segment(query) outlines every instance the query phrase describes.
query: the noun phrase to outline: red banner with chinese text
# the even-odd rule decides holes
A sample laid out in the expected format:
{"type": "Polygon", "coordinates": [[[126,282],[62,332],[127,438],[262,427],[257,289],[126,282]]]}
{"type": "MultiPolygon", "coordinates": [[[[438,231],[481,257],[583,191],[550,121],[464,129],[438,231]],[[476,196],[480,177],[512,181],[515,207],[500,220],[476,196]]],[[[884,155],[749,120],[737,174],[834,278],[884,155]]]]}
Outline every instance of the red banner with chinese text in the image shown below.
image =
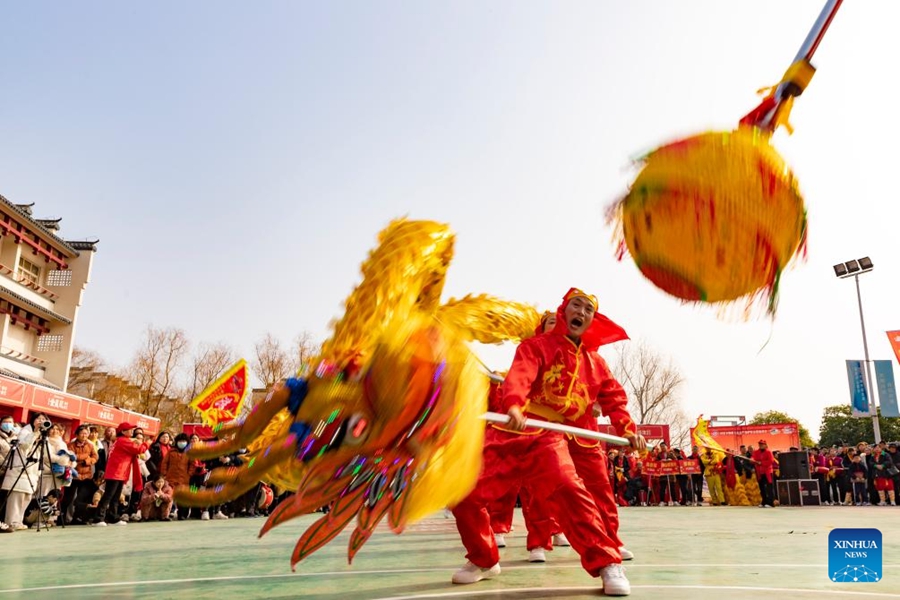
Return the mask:
{"type": "Polygon", "coordinates": [[[799,426],[793,423],[708,427],[709,435],[722,447],[735,453],[741,445],[751,445],[755,448],[761,439],[765,440],[770,450],[788,451],[792,447],[800,448],[799,426]]]}
{"type": "Polygon", "coordinates": [[[643,470],[644,474],[654,476],[661,476],[699,474],[701,473],[700,466],[696,459],[685,459],[681,460],[666,460],[662,461],[650,460],[643,461],[643,470]]]}
{"type": "MultiPolygon", "coordinates": [[[[670,436],[669,425],[645,424],[638,424],[638,433],[644,437],[650,442],[656,444],[660,439],[668,445],[670,444],[670,436]]],[[[605,433],[609,435],[617,435],[614,425],[602,423],[598,425],[600,433],[605,433]]]]}
{"type": "Polygon", "coordinates": [[[26,402],[26,393],[29,387],[25,383],[4,378],[0,380],[0,398],[3,404],[10,404],[16,406],[25,406],[26,402]]]}
{"type": "Polygon", "coordinates": [[[59,392],[55,392],[41,388],[36,387],[34,390],[31,404],[32,410],[42,411],[46,411],[51,414],[63,416],[72,419],[79,419],[82,413],[82,399],[78,397],[59,392]]]}
{"type": "Polygon", "coordinates": [[[117,408],[98,403],[88,402],[85,407],[85,415],[83,420],[88,423],[92,424],[110,426],[114,427],[126,420],[123,412],[117,408]]]}

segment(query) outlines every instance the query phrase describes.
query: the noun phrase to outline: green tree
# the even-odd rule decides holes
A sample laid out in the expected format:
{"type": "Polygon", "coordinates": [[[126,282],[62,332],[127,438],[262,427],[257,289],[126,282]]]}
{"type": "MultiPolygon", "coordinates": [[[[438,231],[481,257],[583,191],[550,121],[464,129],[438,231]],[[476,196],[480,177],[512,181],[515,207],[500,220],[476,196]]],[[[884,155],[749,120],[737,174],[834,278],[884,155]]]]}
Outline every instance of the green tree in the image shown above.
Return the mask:
{"type": "MultiPolygon", "coordinates": [[[[825,408],[821,422],[819,444],[824,447],[833,445],[840,440],[849,445],[854,445],[861,441],[874,442],[873,423],[871,417],[856,418],[852,416],[850,405],[837,405],[825,408]]],[[[895,441],[900,440],[900,418],[891,418],[881,417],[880,410],[878,419],[882,440],[889,441],[895,441]]]]}
{"type": "Polygon", "coordinates": [[[752,425],[766,424],[793,423],[798,425],[801,447],[808,448],[815,446],[815,442],[811,437],[809,430],[800,424],[798,420],[789,416],[786,413],[774,410],[764,412],[760,412],[753,416],[749,423],[752,425]]]}

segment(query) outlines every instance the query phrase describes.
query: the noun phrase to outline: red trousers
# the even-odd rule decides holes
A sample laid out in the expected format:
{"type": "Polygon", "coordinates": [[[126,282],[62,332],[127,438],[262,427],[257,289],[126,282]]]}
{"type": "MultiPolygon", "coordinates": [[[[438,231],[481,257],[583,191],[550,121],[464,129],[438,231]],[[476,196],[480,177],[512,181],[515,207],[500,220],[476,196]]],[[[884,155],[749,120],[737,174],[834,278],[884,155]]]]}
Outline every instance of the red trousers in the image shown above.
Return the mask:
{"type": "MultiPolygon", "coordinates": [[[[600,447],[586,447],[579,444],[577,440],[568,439],[568,450],[578,475],[597,506],[606,533],[617,549],[624,545],[618,536],[619,524],[618,508],[609,475],[606,455],[600,447]]],[[[535,494],[531,508],[535,531],[532,541],[532,527],[528,528],[529,538],[528,549],[539,547],[551,549],[551,536],[557,532],[552,519],[546,519],[536,516],[547,514],[550,507],[545,497],[535,494]]]]}
{"type": "Polygon", "coordinates": [[[562,530],[581,557],[582,565],[590,575],[597,577],[601,568],[613,563],[620,563],[619,545],[607,535],[606,528],[592,497],[578,476],[565,439],[561,434],[547,432],[534,435],[511,434],[489,427],[485,435],[484,466],[474,491],[452,510],[469,561],[482,568],[489,568],[499,562],[499,553],[491,527],[489,505],[523,484],[529,487],[534,497],[548,498],[551,510],[544,513],[557,515],[562,530]]]}
{"type": "MultiPolygon", "coordinates": [[[[508,534],[511,530],[515,507],[517,499],[521,499],[523,516],[527,530],[531,531],[533,527],[532,523],[533,517],[530,508],[532,503],[531,494],[527,487],[514,487],[508,493],[498,500],[490,504],[489,508],[492,531],[496,534],[508,534]]],[[[559,532],[558,527],[554,522],[553,529],[554,534],[559,532]]]]}
{"type": "Polygon", "coordinates": [[[489,508],[491,528],[495,534],[506,534],[510,532],[514,515],[514,511],[517,498],[521,500],[523,516],[527,532],[527,549],[530,550],[541,547],[552,551],[551,539],[544,534],[547,530],[551,531],[551,535],[556,534],[562,531],[556,520],[552,518],[552,510],[549,503],[535,504],[527,487],[514,488],[510,492],[497,501],[490,504],[489,508]]]}

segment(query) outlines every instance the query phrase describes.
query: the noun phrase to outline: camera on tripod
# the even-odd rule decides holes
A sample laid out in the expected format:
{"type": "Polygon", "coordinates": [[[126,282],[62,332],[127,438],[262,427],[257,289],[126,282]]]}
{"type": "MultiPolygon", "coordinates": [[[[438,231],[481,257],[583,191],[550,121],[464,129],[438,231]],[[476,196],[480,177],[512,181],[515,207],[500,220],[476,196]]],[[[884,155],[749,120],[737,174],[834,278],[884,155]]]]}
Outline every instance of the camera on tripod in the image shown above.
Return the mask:
{"type": "Polygon", "coordinates": [[[48,432],[52,428],[53,424],[51,420],[46,418],[37,426],[41,432],[48,432]]]}

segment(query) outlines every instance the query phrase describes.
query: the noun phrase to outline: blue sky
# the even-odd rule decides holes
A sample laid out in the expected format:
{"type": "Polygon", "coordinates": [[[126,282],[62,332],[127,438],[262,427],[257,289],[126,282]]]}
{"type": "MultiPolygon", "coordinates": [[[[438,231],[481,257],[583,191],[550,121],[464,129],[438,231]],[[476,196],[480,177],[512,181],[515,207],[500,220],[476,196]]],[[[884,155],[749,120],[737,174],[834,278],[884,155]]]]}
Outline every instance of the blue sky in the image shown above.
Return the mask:
{"type": "MultiPolygon", "coordinates": [[[[445,221],[457,232],[457,251],[444,295],[484,292],[551,308],[572,284],[596,292],[606,313],[675,362],[689,380],[682,397],[688,414],[745,414],[782,408],[817,432],[822,406],[849,402],[844,359],[863,357],[853,282],[835,280],[830,265],[870,254],[877,268],[862,281],[872,358],[892,358],[883,330],[899,328],[897,223],[900,216],[893,180],[898,124],[894,61],[900,4],[888,0],[845,3],[814,60],[820,70],[793,110],[794,135],[777,134],[774,142],[794,169],[809,205],[810,259],[784,276],[777,320],[723,321],[711,309],[682,306],[645,281],[630,262],[617,262],[603,213],[634,177],[630,159],[668,140],[709,129],[729,129],[757,103],[756,89],[778,82],[822,6],[821,1],[644,2],[255,2],[158,2],[151,5],[29,2],[5,4],[0,45],[0,192],[15,203],[35,202],[36,217],[62,216],[64,238],[102,240],[78,324],[77,345],[98,351],[113,364],[127,364],[146,325],[182,327],[194,342],[226,341],[244,355],[269,330],[287,342],[304,329],[324,339],[381,227],[397,216],[445,221]]],[[[506,367],[512,348],[477,348],[491,367],[506,367]]]]}

